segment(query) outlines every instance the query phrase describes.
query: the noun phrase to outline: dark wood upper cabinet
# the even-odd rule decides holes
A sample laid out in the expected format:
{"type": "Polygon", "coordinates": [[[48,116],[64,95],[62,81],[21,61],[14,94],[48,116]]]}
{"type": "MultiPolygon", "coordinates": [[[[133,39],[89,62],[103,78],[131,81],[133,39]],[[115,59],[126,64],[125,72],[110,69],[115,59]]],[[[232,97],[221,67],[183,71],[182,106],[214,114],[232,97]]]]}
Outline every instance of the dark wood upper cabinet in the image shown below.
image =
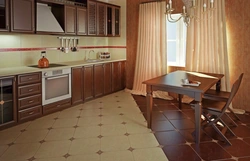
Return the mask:
{"type": "Polygon", "coordinates": [[[120,7],[113,6],[109,5],[108,7],[107,5],[107,35],[110,36],[120,36],[120,7]]]}
{"type": "Polygon", "coordinates": [[[112,36],[120,36],[120,7],[115,7],[113,8],[114,12],[114,21],[113,25],[115,25],[113,27],[115,31],[114,30],[114,35],[112,36]]]}
{"type": "Polygon", "coordinates": [[[87,9],[82,7],[77,7],[77,35],[87,35],[87,9]]]}
{"type": "Polygon", "coordinates": [[[9,31],[9,0],[0,0],[1,4],[0,2],[0,31],[9,31]]]}
{"type": "Polygon", "coordinates": [[[106,9],[107,9],[105,4],[99,3],[97,3],[97,35],[100,36],[105,36],[107,35],[106,28],[106,9]]]}
{"type": "Polygon", "coordinates": [[[65,5],[65,34],[71,34],[75,35],[76,33],[76,7],[74,6],[69,6],[65,5]]]}
{"type": "Polygon", "coordinates": [[[11,0],[11,31],[13,32],[17,32],[34,33],[35,31],[35,20],[34,15],[35,17],[34,7],[35,9],[34,3],[35,5],[34,0],[11,0]]]}
{"type": "Polygon", "coordinates": [[[97,25],[96,21],[97,17],[97,3],[93,1],[88,1],[88,35],[96,35],[97,33],[97,25]]]}

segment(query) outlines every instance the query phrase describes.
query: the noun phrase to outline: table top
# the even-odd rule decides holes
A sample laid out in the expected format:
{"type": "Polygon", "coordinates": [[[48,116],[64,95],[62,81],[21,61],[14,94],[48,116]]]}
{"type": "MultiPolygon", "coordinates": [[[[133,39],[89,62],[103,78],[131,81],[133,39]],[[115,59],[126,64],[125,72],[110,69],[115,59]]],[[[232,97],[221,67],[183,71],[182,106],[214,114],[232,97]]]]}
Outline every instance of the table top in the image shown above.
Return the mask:
{"type": "Polygon", "coordinates": [[[209,89],[214,85],[224,76],[223,74],[207,73],[190,72],[186,71],[176,71],[168,74],[157,77],[143,82],[143,84],[150,85],[156,87],[170,88],[174,88],[183,90],[196,92],[201,93],[203,93],[209,89]],[[201,83],[199,86],[192,86],[182,85],[182,79],[187,79],[191,81],[197,81],[201,83]]]}

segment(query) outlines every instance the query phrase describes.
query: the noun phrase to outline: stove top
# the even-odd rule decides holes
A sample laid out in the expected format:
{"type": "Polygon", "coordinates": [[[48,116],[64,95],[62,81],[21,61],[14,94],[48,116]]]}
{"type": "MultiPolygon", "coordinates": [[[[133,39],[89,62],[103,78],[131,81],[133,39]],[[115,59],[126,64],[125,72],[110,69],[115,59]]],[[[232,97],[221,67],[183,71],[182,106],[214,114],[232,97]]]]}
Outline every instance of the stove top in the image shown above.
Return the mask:
{"type": "MultiPolygon", "coordinates": [[[[68,65],[58,64],[53,63],[49,64],[49,67],[45,67],[47,68],[49,68],[58,67],[66,66],[68,65]]],[[[41,68],[42,70],[42,67],[38,67],[38,65],[31,65],[27,67],[41,68]]]]}

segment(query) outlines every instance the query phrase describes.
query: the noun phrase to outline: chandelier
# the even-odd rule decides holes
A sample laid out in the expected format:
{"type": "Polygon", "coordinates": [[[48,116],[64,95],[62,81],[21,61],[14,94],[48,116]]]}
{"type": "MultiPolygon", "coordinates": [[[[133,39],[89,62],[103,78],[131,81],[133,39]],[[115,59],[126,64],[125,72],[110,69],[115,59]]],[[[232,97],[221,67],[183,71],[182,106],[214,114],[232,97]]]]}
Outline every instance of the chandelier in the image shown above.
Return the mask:
{"type": "MultiPolygon", "coordinates": [[[[173,18],[172,14],[175,9],[172,6],[172,0],[169,0],[168,5],[167,3],[166,10],[167,20],[170,22],[174,23],[178,21],[182,18],[186,26],[189,26],[191,19],[198,19],[198,18],[195,13],[195,10],[197,10],[199,6],[197,6],[196,0],[181,0],[183,1],[185,5],[183,7],[183,11],[179,17],[177,18],[173,18]]],[[[204,3],[203,4],[202,9],[203,13],[207,12],[208,10],[212,10],[214,7],[214,0],[210,0],[210,5],[211,6],[207,7],[206,0],[203,0],[204,3]]],[[[202,0],[197,0],[200,1],[202,0]]]]}

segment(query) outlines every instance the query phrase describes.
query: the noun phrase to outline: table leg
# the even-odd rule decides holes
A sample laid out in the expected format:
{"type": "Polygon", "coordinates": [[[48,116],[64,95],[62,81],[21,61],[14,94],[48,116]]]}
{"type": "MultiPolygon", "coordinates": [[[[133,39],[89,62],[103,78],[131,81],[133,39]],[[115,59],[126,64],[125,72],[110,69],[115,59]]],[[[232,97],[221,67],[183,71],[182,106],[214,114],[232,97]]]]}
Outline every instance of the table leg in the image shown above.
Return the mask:
{"type": "Polygon", "coordinates": [[[178,99],[179,105],[179,109],[182,109],[182,99],[183,95],[182,94],[178,94],[178,99]]]}
{"type": "Polygon", "coordinates": [[[221,87],[221,80],[219,80],[216,84],[216,91],[220,91],[221,87]]]}
{"type": "Polygon", "coordinates": [[[153,101],[152,90],[152,86],[148,85],[147,84],[146,90],[147,88],[147,93],[146,97],[147,103],[147,122],[148,128],[151,128],[152,122],[152,111],[153,101]]]}
{"type": "Polygon", "coordinates": [[[195,140],[196,144],[199,144],[200,143],[201,123],[201,110],[202,112],[201,106],[201,102],[197,102],[196,104],[195,102],[195,140]]]}

